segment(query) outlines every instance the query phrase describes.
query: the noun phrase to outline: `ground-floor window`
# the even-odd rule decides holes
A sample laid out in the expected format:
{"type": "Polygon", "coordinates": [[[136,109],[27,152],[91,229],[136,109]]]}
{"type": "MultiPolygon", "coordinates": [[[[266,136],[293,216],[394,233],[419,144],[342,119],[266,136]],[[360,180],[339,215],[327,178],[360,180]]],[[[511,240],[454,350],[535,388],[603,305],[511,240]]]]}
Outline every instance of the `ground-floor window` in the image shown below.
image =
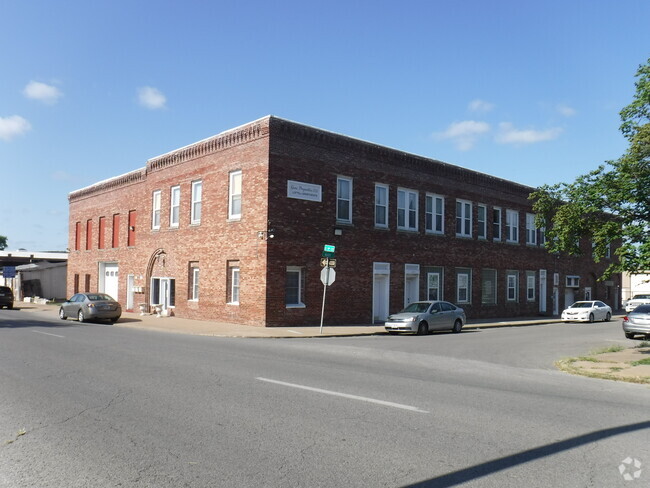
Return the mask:
{"type": "Polygon", "coordinates": [[[509,270],[506,273],[506,297],[507,301],[518,301],[518,272],[509,270]]]}
{"type": "Polygon", "coordinates": [[[527,289],[527,301],[535,301],[536,297],[536,277],[534,271],[526,271],[527,289]]]}
{"type": "Polygon", "coordinates": [[[153,277],[151,280],[151,288],[150,299],[152,305],[161,305],[166,308],[175,306],[175,278],[167,278],[153,277]]]}
{"type": "Polygon", "coordinates": [[[294,266],[287,266],[286,271],[285,294],[285,304],[287,308],[294,308],[305,307],[304,298],[305,275],[304,271],[304,267],[294,266]]]}
{"type": "Polygon", "coordinates": [[[471,303],[471,269],[465,268],[458,268],[456,271],[456,285],[457,297],[456,299],[457,303],[471,303]]]}
{"type": "Polygon", "coordinates": [[[198,262],[189,262],[189,291],[188,295],[190,301],[199,301],[199,282],[200,270],[198,262]]]}
{"type": "Polygon", "coordinates": [[[427,272],[427,294],[428,300],[442,300],[441,285],[442,280],[441,277],[441,272],[427,272]]]}
{"type": "Polygon", "coordinates": [[[227,290],[227,303],[231,304],[238,305],[240,300],[240,270],[239,261],[231,261],[228,263],[227,290]]]}
{"type": "Polygon", "coordinates": [[[496,284],[497,275],[497,271],[493,269],[482,269],[481,286],[481,303],[487,305],[493,305],[497,303],[496,284]]]}

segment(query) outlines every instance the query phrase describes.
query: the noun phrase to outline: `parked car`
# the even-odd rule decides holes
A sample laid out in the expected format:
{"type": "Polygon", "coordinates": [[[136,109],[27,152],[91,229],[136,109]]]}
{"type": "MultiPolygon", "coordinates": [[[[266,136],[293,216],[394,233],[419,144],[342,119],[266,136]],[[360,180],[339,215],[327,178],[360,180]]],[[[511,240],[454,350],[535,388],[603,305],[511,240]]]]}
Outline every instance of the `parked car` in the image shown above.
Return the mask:
{"type": "Polygon", "coordinates": [[[633,311],[627,313],[627,315],[623,318],[622,327],[626,338],[631,339],[635,339],[638,335],[643,339],[650,339],[650,303],[637,306],[633,311]]]}
{"type": "Polygon", "coordinates": [[[77,318],[80,323],[88,320],[101,319],[109,320],[114,323],[121,317],[122,310],[121,305],[110,296],[103,293],[78,293],[62,304],[59,311],[59,318],[65,321],[68,317],[73,318],[77,318]]]}
{"type": "Polygon", "coordinates": [[[610,307],[601,301],[579,301],[574,303],[568,308],[563,311],[561,315],[561,320],[565,322],[577,321],[582,322],[609,321],[612,315],[612,311],[610,307]]]}
{"type": "Polygon", "coordinates": [[[637,294],[632,297],[625,305],[625,312],[631,312],[640,305],[646,304],[650,304],[650,294],[637,294]]]}
{"type": "Polygon", "coordinates": [[[8,309],[12,309],[13,307],[14,297],[12,289],[8,287],[4,286],[0,286],[0,308],[5,307],[8,309]]]}
{"type": "Polygon", "coordinates": [[[395,334],[399,332],[411,332],[423,335],[435,330],[451,330],[456,333],[460,332],[466,321],[466,316],[463,309],[445,301],[419,301],[410,304],[397,314],[390,315],[385,323],[385,329],[391,334],[395,334]]]}

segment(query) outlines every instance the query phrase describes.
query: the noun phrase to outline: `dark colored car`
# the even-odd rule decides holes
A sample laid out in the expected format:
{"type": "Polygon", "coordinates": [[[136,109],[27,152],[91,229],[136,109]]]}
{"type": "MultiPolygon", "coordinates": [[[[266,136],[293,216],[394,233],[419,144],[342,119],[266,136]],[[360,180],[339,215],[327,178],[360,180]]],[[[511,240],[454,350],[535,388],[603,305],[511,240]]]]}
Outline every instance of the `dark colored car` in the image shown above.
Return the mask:
{"type": "Polygon", "coordinates": [[[77,318],[80,323],[89,320],[101,319],[108,320],[114,323],[121,317],[122,310],[121,305],[110,296],[103,293],[78,293],[62,304],[59,311],[59,318],[65,321],[68,317],[73,318],[77,318]]]}
{"type": "Polygon", "coordinates": [[[8,287],[4,286],[0,286],[0,308],[5,307],[9,309],[13,308],[14,297],[12,289],[8,287]]]}
{"type": "Polygon", "coordinates": [[[622,327],[626,338],[630,339],[634,339],[641,335],[641,338],[650,339],[650,305],[646,304],[637,306],[633,311],[627,313],[627,315],[623,318],[622,327]]]}

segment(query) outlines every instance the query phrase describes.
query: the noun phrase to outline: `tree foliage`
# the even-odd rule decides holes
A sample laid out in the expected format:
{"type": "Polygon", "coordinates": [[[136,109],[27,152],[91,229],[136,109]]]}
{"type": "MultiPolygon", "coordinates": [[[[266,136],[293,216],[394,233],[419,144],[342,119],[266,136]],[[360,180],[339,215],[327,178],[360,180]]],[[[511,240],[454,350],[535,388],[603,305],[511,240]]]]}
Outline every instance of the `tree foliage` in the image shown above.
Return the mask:
{"type": "Polygon", "coordinates": [[[598,261],[604,257],[610,243],[619,259],[607,268],[604,277],[620,271],[643,272],[650,270],[650,58],[647,63],[639,67],[637,74],[636,91],[633,102],[620,111],[622,122],[620,130],[630,143],[624,155],[614,161],[609,161],[586,175],[580,176],[572,183],[561,183],[543,186],[530,195],[537,218],[537,225],[547,229],[547,246],[550,252],[563,252],[575,255],[581,253],[578,244],[580,238],[589,238],[593,243],[594,260],[598,261]]]}
{"type": "Polygon", "coordinates": [[[5,236],[0,235],[0,251],[6,249],[7,245],[7,237],[5,236]]]}

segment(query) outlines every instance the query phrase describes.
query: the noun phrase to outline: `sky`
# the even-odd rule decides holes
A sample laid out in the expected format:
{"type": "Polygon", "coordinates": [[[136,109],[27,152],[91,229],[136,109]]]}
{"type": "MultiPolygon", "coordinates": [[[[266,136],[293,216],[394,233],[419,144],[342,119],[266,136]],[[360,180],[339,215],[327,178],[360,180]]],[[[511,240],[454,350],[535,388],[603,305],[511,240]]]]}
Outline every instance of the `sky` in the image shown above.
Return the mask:
{"type": "Polygon", "coordinates": [[[650,58],[649,0],[400,0],[294,1],[4,0],[0,1],[0,234],[8,237],[8,250],[55,251],[68,248],[68,193],[92,184],[146,166],[146,160],[270,114],[309,125],[536,187],[572,180],[623,154],[628,144],[620,133],[620,110],[633,100],[636,70],[650,58]]]}

